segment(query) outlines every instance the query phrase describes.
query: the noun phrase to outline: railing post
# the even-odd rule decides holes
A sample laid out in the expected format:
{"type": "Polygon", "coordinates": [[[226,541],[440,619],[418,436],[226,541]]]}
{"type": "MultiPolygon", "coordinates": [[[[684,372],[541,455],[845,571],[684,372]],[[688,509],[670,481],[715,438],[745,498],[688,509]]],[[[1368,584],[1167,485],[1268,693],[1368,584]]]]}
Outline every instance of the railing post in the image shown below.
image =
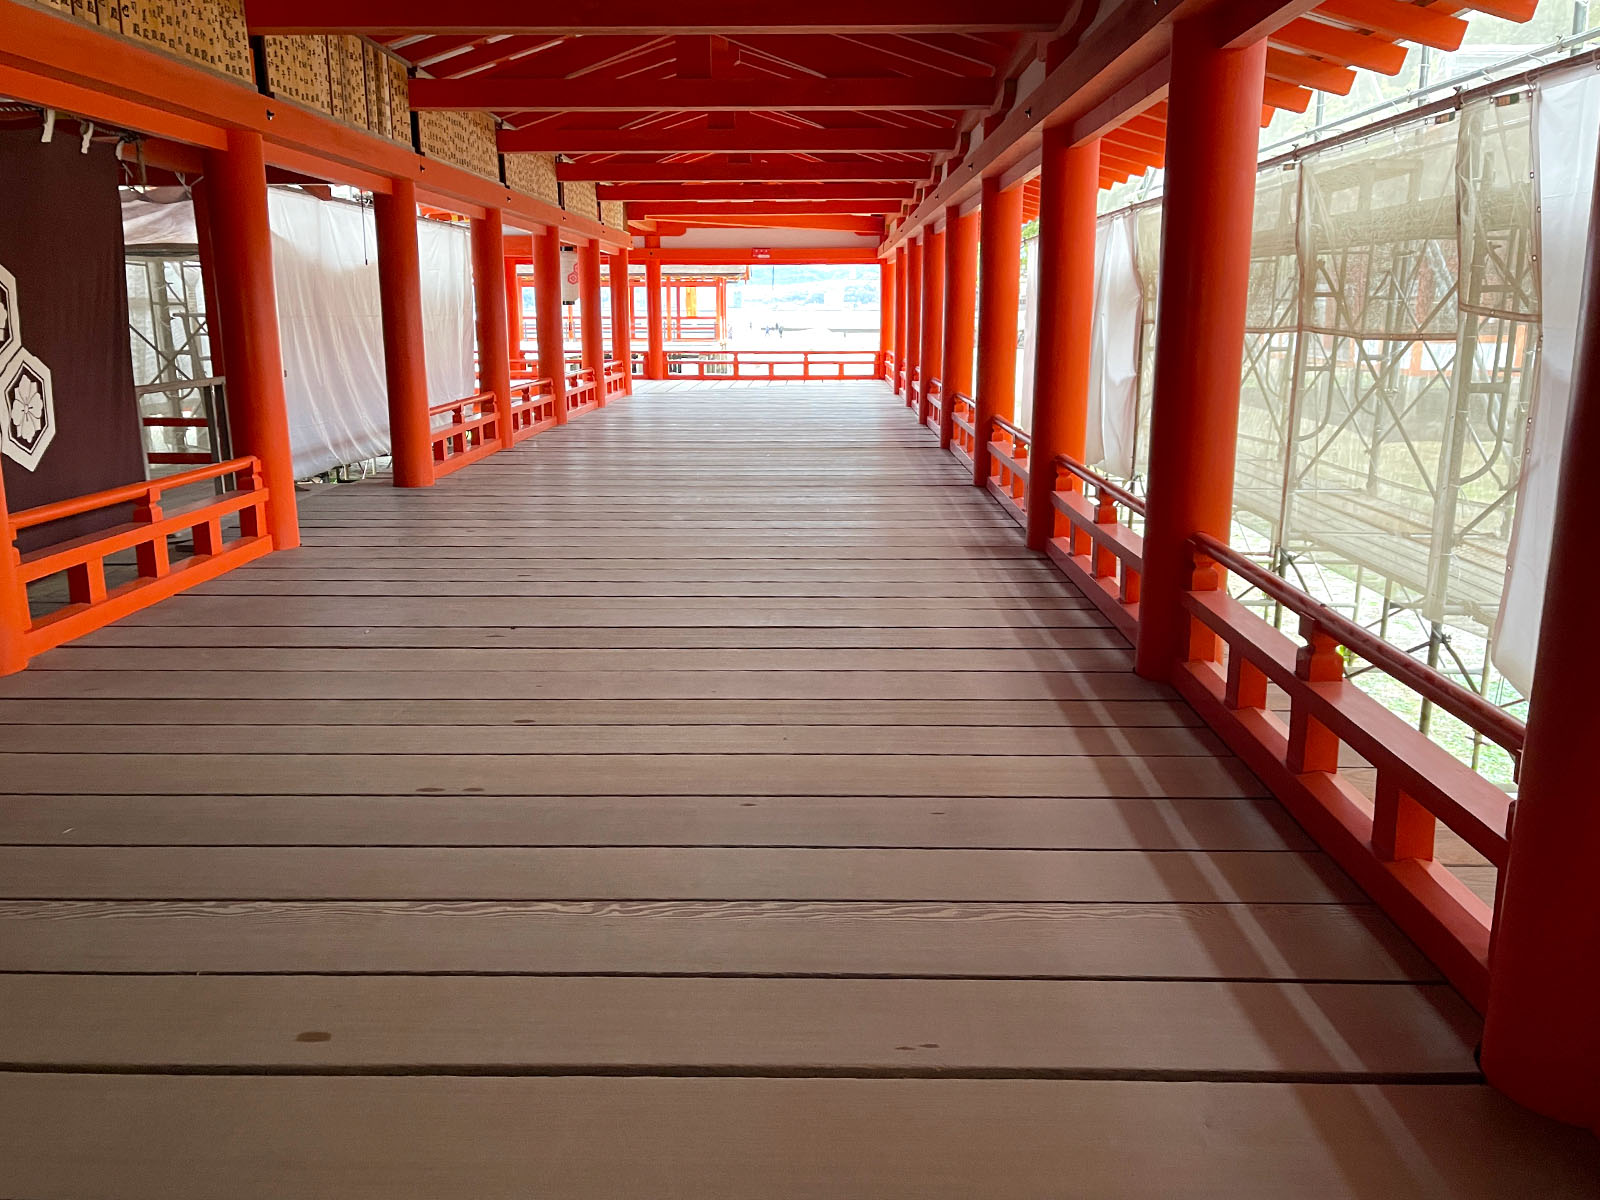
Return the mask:
{"type": "MultiPolygon", "coordinates": [[[[483,218],[474,218],[470,225],[479,358],[479,388],[493,397],[490,403],[509,407],[511,353],[508,334],[506,279],[502,211],[489,208],[483,218]]],[[[502,449],[511,446],[510,429],[498,422],[494,429],[502,449]]]]}
{"type": "Polygon", "coordinates": [[[930,412],[928,388],[931,381],[940,377],[942,350],[945,252],[946,232],[932,230],[931,225],[924,238],[922,251],[920,351],[919,356],[921,386],[918,390],[918,423],[926,426],[930,412]]]}
{"type": "Polygon", "coordinates": [[[629,251],[625,247],[607,256],[612,328],[612,358],[622,369],[622,395],[632,395],[631,326],[631,286],[629,274],[629,251]]]}
{"type": "MultiPolygon", "coordinates": [[[[1304,701],[1291,697],[1290,728],[1286,758],[1286,766],[1294,774],[1338,771],[1339,741],[1327,727],[1310,715],[1304,701]]],[[[1336,638],[1326,631],[1313,617],[1301,616],[1299,631],[1306,643],[1297,650],[1295,672],[1297,678],[1308,683],[1338,682],[1344,680],[1344,664],[1336,638]]]]}
{"type": "Polygon", "coordinates": [[[273,270],[263,142],[259,134],[229,129],[224,149],[206,152],[210,244],[215,262],[217,321],[228,356],[228,420],[234,452],[259,458],[270,489],[267,521],[275,550],[292,549],[300,544],[273,270]]]}
{"type": "Polygon", "coordinates": [[[1209,21],[1199,16],[1173,25],[1163,236],[1146,529],[1136,668],[1143,677],[1169,681],[1182,660],[1187,615],[1183,606],[1188,539],[1199,531],[1226,541],[1231,523],[1234,467],[1266,49],[1264,40],[1238,49],[1222,48],[1209,21]]]}
{"type": "Polygon", "coordinates": [[[551,227],[534,238],[535,270],[535,293],[539,366],[539,375],[550,380],[556,424],[564,424],[568,421],[567,377],[565,359],[561,296],[561,269],[559,231],[551,227]]]}
{"type": "Polygon", "coordinates": [[[908,252],[906,244],[902,243],[895,253],[894,288],[894,348],[895,364],[893,385],[896,395],[903,391],[905,381],[907,346],[907,301],[909,281],[908,252]]]}
{"type": "Polygon", "coordinates": [[[1600,560],[1593,543],[1594,516],[1600,506],[1600,296],[1600,173],[1597,169],[1583,292],[1576,327],[1576,351],[1519,788],[1490,960],[1490,988],[1482,1060],[1489,1081],[1534,1110],[1600,1131],[1600,889],[1595,883],[1594,864],[1600,860],[1600,811],[1595,787],[1596,679],[1589,647],[1600,588],[1600,560]]]}
{"type": "Polygon", "coordinates": [[[980,217],[979,306],[979,338],[973,420],[974,427],[973,484],[985,488],[990,474],[988,443],[994,417],[1012,418],[1014,410],[1020,281],[1022,186],[1003,189],[998,176],[983,178],[980,217]]]}
{"type": "MultiPolygon", "coordinates": [[[[1050,464],[1062,453],[1081,461],[1084,453],[1095,290],[1094,253],[1099,183],[1099,142],[1071,146],[1065,126],[1045,129],[1040,189],[1039,285],[1037,342],[1032,425],[1032,452],[1037,463],[1050,464]]],[[[1052,525],[1054,479],[1050,470],[1031,472],[1027,501],[1026,546],[1042,551],[1049,541],[1052,525]]]]}
{"type": "Polygon", "coordinates": [[[604,369],[604,343],[601,306],[601,251],[598,241],[592,240],[578,247],[580,290],[582,365],[594,373],[597,385],[595,399],[597,405],[603,406],[605,402],[603,383],[604,369]]]}
{"type": "Polygon", "coordinates": [[[905,368],[905,395],[908,407],[913,403],[912,381],[921,361],[921,337],[923,302],[923,241],[932,234],[926,231],[920,240],[914,237],[907,241],[908,280],[907,285],[905,368]]]}
{"type": "Polygon", "coordinates": [[[394,178],[390,194],[375,194],[374,201],[394,485],[406,488],[431,486],[435,482],[424,347],[415,185],[410,179],[394,178]]]}
{"type": "Polygon", "coordinates": [[[958,394],[970,394],[973,388],[974,344],[974,324],[976,300],[979,219],[977,213],[961,214],[958,206],[953,205],[946,208],[945,311],[941,377],[942,385],[939,425],[939,446],[945,450],[950,446],[953,432],[953,397],[958,394]]]}
{"type": "Polygon", "coordinates": [[[507,342],[509,356],[519,370],[525,370],[524,353],[524,313],[522,285],[519,270],[520,259],[508,256],[504,263],[506,304],[507,312],[507,342]]]}
{"type": "Polygon", "coordinates": [[[646,379],[661,380],[667,378],[667,372],[663,318],[662,269],[660,261],[652,257],[646,264],[647,334],[646,379]]]}

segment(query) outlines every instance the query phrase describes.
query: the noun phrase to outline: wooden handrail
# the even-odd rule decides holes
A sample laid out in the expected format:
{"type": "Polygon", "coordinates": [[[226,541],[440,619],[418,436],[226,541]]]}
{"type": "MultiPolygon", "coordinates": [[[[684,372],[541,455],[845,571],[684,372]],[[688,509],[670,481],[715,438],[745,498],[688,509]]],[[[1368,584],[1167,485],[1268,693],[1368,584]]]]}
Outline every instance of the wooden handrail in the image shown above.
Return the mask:
{"type": "Polygon", "coordinates": [[[436,405],[430,407],[429,412],[430,418],[457,410],[471,404],[477,404],[487,407],[493,404],[496,398],[493,392],[481,392],[464,398],[436,405]]]}
{"type": "Polygon", "coordinates": [[[1445,710],[1520,760],[1526,736],[1526,725],[1491,702],[1450,679],[1315,599],[1210,535],[1196,534],[1190,540],[1196,552],[1246,581],[1303,618],[1308,619],[1351,652],[1445,710]]]}
{"type": "Polygon", "coordinates": [[[994,426],[1008,434],[1016,441],[1024,443],[1031,443],[1031,435],[1013,423],[996,415],[992,418],[994,426]]]}
{"type": "Polygon", "coordinates": [[[154,506],[165,492],[243,472],[257,472],[261,466],[255,457],[243,457],[152,480],[123,486],[47,504],[12,514],[10,522],[13,531],[36,527],[101,509],[142,501],[154,506]]]}
{"type": "Polygon", "coordinates": [[[1065,454],[1057,456],[1056,467],[1067,472],[1096,487],[1099,491],[1140,516],[1144,516],[1146,511],[1144,501],[1065,454]]]}

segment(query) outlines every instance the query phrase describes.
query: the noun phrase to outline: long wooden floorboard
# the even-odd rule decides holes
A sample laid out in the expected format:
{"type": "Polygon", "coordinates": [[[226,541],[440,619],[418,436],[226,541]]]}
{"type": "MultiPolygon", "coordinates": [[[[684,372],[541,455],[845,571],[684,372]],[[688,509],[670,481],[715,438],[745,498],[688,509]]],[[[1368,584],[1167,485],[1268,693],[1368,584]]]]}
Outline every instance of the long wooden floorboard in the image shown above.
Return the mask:
{"type": "Polygon", "coordinates": [[[1592,1196],[1600,1167],[1592,1140],[1521,1115],[1478,1080],[1476,1016],[1168,689],[1133,676],[1128,646],[877,383],[649,388],[416,493],[372,481],[302,495],[303,550],[270,558],[47,655],[0,686],[0,1196],[77,1197],[1045,1197],[1592,1196]]]}

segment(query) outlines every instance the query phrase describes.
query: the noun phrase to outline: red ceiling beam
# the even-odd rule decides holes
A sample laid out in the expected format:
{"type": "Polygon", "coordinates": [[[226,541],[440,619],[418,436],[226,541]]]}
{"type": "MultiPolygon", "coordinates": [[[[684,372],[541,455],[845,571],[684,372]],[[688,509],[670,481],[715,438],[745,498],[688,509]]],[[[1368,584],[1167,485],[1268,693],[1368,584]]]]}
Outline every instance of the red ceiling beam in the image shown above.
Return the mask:
{"type": "Polygon", "coordinates": [[[701,34],[814,32],[819,33],[955,33],[1053,30],[1060,24],[1063,0],[989,0],[981,5],[964,0],[816,0],[790,5],[756,4],[743,0],[680,0],[670,5],[657,0],[565,0],[561,3],[530,3],[526,0],[474,0],[469,4],[440,4],[434,0],[250,0],[247,11],[251,33],[289,34],[369,33],[393,35],[436,34],[701,34]]]}
{"type": "Polygon", "coordinates": [[[601,200],[660,202],[672,203],[683,200],[706,201],[760,201],[885,200],[911,199],[914,187],[910,182],[810,183],[774,183],[732,183],[688,184],[668,183],[602,184],[597,190],[601,200]]]}
{"type": "Polygon", "coordinates": [[[1335,21],[1355,29],[1363,29],[1447,51],[1455,51],[1461,46],[1467,27],[1465,21],[1433,8],[1422,7],[1403,0],[1324,0],[1315,10],[1318,16],[1335,21]]]}
{"type": "Polygon", "coordinates": [[[753,80],[674,79],[670,80],[517,78],[495,75],[453,79],[415,79],[409,88],[412,109],[474,109],[498,112],[588,112],[804,110],[867,111],[871,110],[960,109],[985,106],[992,100],[995,86],[991,80],[953,77],[936,78],[824,79],[817,77],[753,80]]]}
{"type": "Polygon", "coordinates": [[[739,162],[728,160],[702,160],[682,162],[663,162],[628,158],[558,163],[557,178],[563,181],[622,182],[789,182],[874,181],[919,182],[927,178],[932,166],[928,161],[883,161],[868,159],[844,161],[819,161],[794,158],[776,162],[739,162]]]}
{"type": "MultiPolygon", "coordinates": [[[[689,228],[797,228],[835,231],[882,237],[884,226],[883,217],[817,214],[811,214],[804,217],[784,216],[757,216],[733,218],[711,218],[692,216],[680,216],[673,219],[677,226],[685,231],[689,228]]],[[[658,222],[656,229],[664,233],[669,225],[658,222]]]]}
{"type": "Polygon", "coordinates": [[[690,249],[650,247],[633,249],[630,253],[630,262],[658,261],[664,265],[712,266],[753,264],[776,265],[870,264],[878,262],[879,251],[874,245],[861,246],[801,247],[772,247],[758,252],[751,248],[712,248],[690,249]]]}
{"type": "Polygon", "coordinates": [[[900,212],[900,201],[862,200],[795,201],[755,201],[743,203],[725,203],[684,201],[680,199],[671,202],[629,203],[627,213],[630,220],[706,217],[786,216],[803,217],[812,214],[873,215],[900,212]]]}
{"type": "Polygon", "coordinates": [[[679,129],[646,128],[589,130],[532,128],[499,132],[500,152],[558,152],[563,153],[652,152],[663,153],[882,152],[905,151],[928,153],[952,150],[955,139],[947,130],[891,127],[855,128],[792,127],[770,122],[749,122],[736,129],[683,128],[679,129]]]}

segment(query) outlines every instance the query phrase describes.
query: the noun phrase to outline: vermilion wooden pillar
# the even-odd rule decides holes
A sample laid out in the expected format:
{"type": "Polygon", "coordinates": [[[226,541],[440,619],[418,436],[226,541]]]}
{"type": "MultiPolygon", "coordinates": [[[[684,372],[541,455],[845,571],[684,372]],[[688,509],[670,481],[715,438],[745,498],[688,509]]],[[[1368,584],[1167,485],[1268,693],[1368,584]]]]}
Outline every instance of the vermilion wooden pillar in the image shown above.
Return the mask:
{"type": "Polygon", "coordinates": [[[879,340],[880,374],[887,372],[889,358],[893,354],[895,334],[894,309],[895,276],[893,259],[881,259],[879,263],[880,317],[880,336],[879,340]]]}
{"type": "Polygon", "coordinates": [[[1022,208],[1022,186],[1002,189],[998,177],[986,177],[982,182],[979,282],[979,342],[974,416],[976,441],[973,483],[980,488],[986,487],[990,471],[989,441],[995,416],[1011,419],[1015,410],[1016,367],[1020,281],[1022,208]]]}
{"type": "Polygon", "coordinates": [[[276,549],[289,549],[300,545],[291,443],[284,388],[281,348],[273,274],[263,141],[258,134],[229,129],[225,149],[206,152],[211,243],[217,275],[216,318],[228,356],[227,404],[233,453],[258,457],[270,494],[266,523],[276,549]]]}
{"type": "Polygon", "coordinates": [[[1026,511],[1026,545],[1043,551],[1052,535],[1054,520],[1055,459],[1062,453],[1081,461],[1084,453],[1095,292],[1095,232],[1099,186],[1099,141],[1070,147],[1063,129],[1046,129],[1043,137],[1039,225],[1039,294],[1033,406],[1026,511]]]}
{"type": "Polygon", "coordinates": [[[716,282],[716,337],[719,342],[727,339],[728,335],[727,280],[719,278],[716,282]]]}
{"type": "Polygon", "coordinates": [[[907,248],[903,245],[895,251],[894,290],[894,352],[895,356],[894,389],[897,394],[901,392],[906,369],[907,341],[907,301],[908,285],[907,248]]]}
{"type": "Polygon", "coordinates": [[[601,298],[601,249],[598,241],[591,241],[579,247],[578,253],[580,288],[582,367],[593,371],[596,384],[596,397],[599,403],[604,404],[603,380],[605,361],[601,298]]]}
{"type": "Polygon", "coordinates": [[[505,289],[503,215],[499,209],[488,209],[484,218],[473,218],[470,228],[477,327],[480,389],[493,393],[497,406],[499,439],[502,449],[511,446],[510,409],[510,349],[508,339],[507,298],[505,289]]]}
{"type": "Polygon", "coordinates": [[[908,406],[913,403],[914,390],[911,385],[912,374],[919,367],[922,309],[922,272],[923,254],[921,242],[917,237],[908,240],[906,247],[908,274],[906,306],[906,341],[905,346],[906,398],[908,406]]]}
{"type": "Polygon", "coordinates": [[[624,395],[632,395],[631,324],[631,285],[629,280],[628,253],[625,248],[608,256],[608,275],[612,328],[612,358],[622,367],[624,374],[624,395]]]}
{"type": "Polygon", "coordinates": [[[222,377],[226,375],[225,353],[218,316],[218,281],[216,277],[215,251],[211,242],[211,224],[208,189],[203,178],[192,183],[190,191],[197,237],[197,250],[205,309],[210,371],[213,376],[222,377]]]}
{"type": "Polygon", "coordinates": [[[429,400],[424,352],[415,186],[410,179],[394,179],[389,195],[375,194],[374,201],[394,485],[400,487],[425,487],[434,484],[434,472],[430,433],[429,400]]]}
{"type": "Polygon", "coordinates": [[[931,231],[924,237],[922,274],[920,350],[921,372],[923,385],[919,390],[918,418],[920,423],[926,424],[930,411],[927,383],[941,377],[942,336],[944,291],[944,257],[945,233],[931,231]]]}
{"type": "Polygon", "coordinates": [[[524,368],[524,315],[522,285],[519,269],[519,259],[507,258],[504,266],[507,303],[508,339],[508,352],[512,362],[520,372],[524,368]]]}
{"type": "Polygon", "coordinates": [[[1157,345],[1136,671],[1147,678],[1167,681],[1187,653],[1189,621],[1181,600],[1191,581],[1188,538],[1200,531],[1228,541],[1231,520],[1237,427],[1266,46],[1264,42],[1232,50],[1218,47],[1207,22],[1193,18],[1173,26],[1157,345]]]}
{"type": "Polygon", "coordinates": [[[659,261],[652,259],[646,262],[647,334],[646,378],[654,380],[666,379],[666,359],[664,343],[662,269],[659,261]]]}
{"type": "Polygon", "coordinates": [[[1490,1082],[1519,1102],[1549,1116],[1600,1131],[1600,889],[1595,884],[1595,863],[1600,860],[1600,811],[1595,780],[1596,680],[1589,644],[1600,583],[1600,558],[1594,543],[1594,516],[1600,505],[1600,303],[1600,177],[1597,173],[1573,378],[1526,739],[1507,864],[1501,876],[1499,910],[1491,944],[1489,997],[1481,1063],[1490,1082]]]}
{"type": "Polygon", "coordinates": [[[534,238],[535,298],[537,317],[536,327],[540,377],[550,380],[555,418],[558,424],[565,424],[568,419],[562,304],[561,299],[561,262],[559,233],[552,228],[534,238]]]}
{"type": "Polygon", "coordinates": [[[945,302],[942,360],[943,397],[939,423],[939,445],[947,449],[951,443],[953,431],[953,398],[958,393],[970,396],[973,388],[974,340],[979,223],[976,212],[961,216],[957,205],[946,209],[945,302]]]}

